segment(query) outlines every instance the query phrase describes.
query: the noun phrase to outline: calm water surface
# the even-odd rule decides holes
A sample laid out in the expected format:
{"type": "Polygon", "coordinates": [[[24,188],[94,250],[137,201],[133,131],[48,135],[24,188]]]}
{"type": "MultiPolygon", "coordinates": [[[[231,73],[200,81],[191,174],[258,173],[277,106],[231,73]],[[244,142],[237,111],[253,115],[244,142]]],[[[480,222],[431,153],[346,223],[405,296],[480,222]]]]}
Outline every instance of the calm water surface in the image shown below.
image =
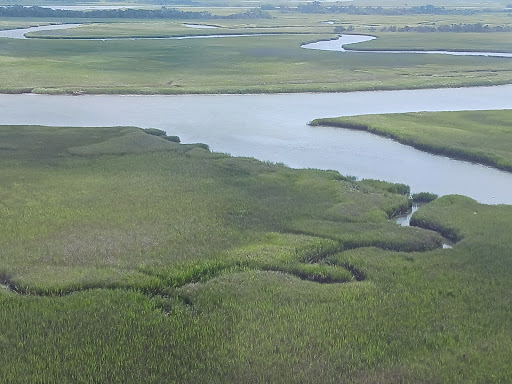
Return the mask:
{"type": "MultiPolygon", "coordinates": [[[[139,37],[135,38],[131,37],[105,38],[95,38],[73,39],[76,40],[101,41],[112,40],[172,40],[195,39],[218,38],[247,37],[253,37],[275,35],[275,33],[254,33],[252,34],[219,34],[199,35],[181,36],[159,37],[139,37]]],[[[16,29],[4,30],[0,31],[0,38],[27,39],[26,34],[32,32],[56,30],[80,27],[83,24],[60,24],[58,25],[49,25],[34,27],[16,29]]],[[[218,27],[205,25],[193,25],[187,24],[186,26],[193,28],[206,29],[215,29],[218,27]]]]}
{"type": "Polygon", "coordinates": [[[7,38],[24,39],[28,38],[24,35],[30,32],[45,31],[52,30],[65,29],[76,28],[82,24],[59,24],[57,25],[49,25],[34,27],[16,29],[4,30],[0,31],[0,38],[7,38]]]}
{"type": "Polygon", "coordinates": [[[374,40],[375,36],[357,35],[341,35],[336,39],[316,42],[302,45],[303,48],[330,51],[348,52],[367,53],[404,54],[440,54],[460,56],[474,56],[501,57],[512,58],[512,53],[496,52],[459,51],[433,50],[430,51],[426,50],[371,50],[358,51],[356,46],[345,50],[344,46],[372,40],[374,40]]]}
{"type": "Polygon", "coordinates": [[[409,184],[414,192],[427,191],[439,194],[463,194],[485,203],[501,203],[512,204],[512,174],[477,165],[428,154],[380,137],[364,132],[323,127],[311,127],[306,124],[314,118],[397,112],[491,109],[512,109],[512,85],[505,86],[455,89],[314,94],[150,96],[88,96],[0,95],[0,124],[33,124],[63,126],[110,126],[125,125],[160,128],[171,134],[180,136],[183,142],[203,142],[209,144],[212,150],[284,163],[295,168],[335,169],[342,173],[363,178],[373,178],[409,184]]]}

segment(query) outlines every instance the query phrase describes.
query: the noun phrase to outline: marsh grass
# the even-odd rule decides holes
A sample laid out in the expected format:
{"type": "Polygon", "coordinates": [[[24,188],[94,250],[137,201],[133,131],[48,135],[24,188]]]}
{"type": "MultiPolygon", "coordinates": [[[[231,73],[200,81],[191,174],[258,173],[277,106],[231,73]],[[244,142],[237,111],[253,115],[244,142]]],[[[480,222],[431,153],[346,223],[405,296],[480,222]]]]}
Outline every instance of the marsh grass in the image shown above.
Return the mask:
{"type": "MultiPolygon", "coordinates": [[[[4,166],[0,174],[2,180],[5,265],[9,265],[9,281],[25,291],[33,289],[52,293],[51,285],[55,284],[55,292],[75,291],[82,283],[89,287],[144,286],[155,283],[155,290],[159,289],[162,279],[174,287],[205,277],[195,270],[201,260],[211,260],[219,265],[212,271],[245,266],[243,258],[223,260],[228,251],[247,244],[268,244],[267,232],[294,232],[308,234],[310,223],[322,220],[349,227],[352,222],[376,222],[386,226],[389,214],[408,205],[408,198],[361,184],[361,192],[354,188],[358,183],[347,181],[335,172],[309,170],[295,171],[281,165],[211,153],[205,144],[182,145],[131,127],[99,128],[66,128],[11,126],[2,129],[0,133],[4,149],[0,153],[4,166]],[[363,200],[369,212],[351,215],[344,207],[353,203],[354,197],[363,200]]],[[[301,260],[303,251],[295,249],[294,257],[283,263],[273,264],[273,268],[290,269],[292,264],[301,260]]],[[[250,268],[260,268],[268,261],[252,261],[250,268]]],[[[416,243],[403,231],[403,243],[416,243]]],[[[317,243],[315,231],[308,241],[317,243]]],[[[394,236],[395,226],[389,226],[388,232],[394,236]]],[[[333,237],[339,249],[341,238],[333,237]]],[[[425,231],[425,239],[432,235],[425,231]]]]}
{"type": "Polygon", "coordinates": [[[310,125],[323,125],[368,131],[375,134],[391,138],[403,144],[410,145],[418,149],[455,158],[472,161],[510,171],[512,170],[512,154],[509,143],[512,130],[510,123],[512,116],[512,111],[508,110],[498,111],[428,112],[398,114],[372,115],[322,119],[315,119],[310,125]]]}
{"type": "Polygon", "coordinates": [[[0,381],[13,384],[37,382],[181,383],[272,382],[304,383],[435,382],[507,382],[511,380],[512,336],[510,324],[511,210],[509,206],[485,206],[460,196],[445,196],[421,207],[414,216],[422,226],[455,232],[460,240],[451,250],[438,249],[443,240],[438,233],[419,228],[401,228],[388,219],[390,211],[409,204],[409,197],[389,192],[390,184],[379,182],[357,182],[332,171],[292,170],[282,165],[212,153],[197,146],[172,143],[134,128],[62,128],[9,126],[1,129],[0,174],[0,279],[12,289],[0,288],[0,381]]]}
{"type": "Polygon", "coordinates": [[[435,194],[428,192],[420,192],[418,193],[412,194],[411,197],[414,202],[421,203],[427,203],[432,201],[440,197],[436,194],[435,194]]]}
{"type": "MultiPolygon", "coordinates": [[[[500,84],[511,83],[512,75],[509,59],[478,57],[445,57],[448,55],[431,55],[322,52],[302,49],[303,42],[334,38],[333,26],[321,23],[328,15],[303,16],[278,14],[275,19],[263,21],[229,21],[212,30],[196,30],[185,27],[182,21],[111,22],[89,24],[80,28],[47,32],[42,37],[87,37],[92,38],[127,37],[122,40],[93,41],[56,39],[0,40],[0,93],[31,92],[48,94],[164,94],[231,93],[337,92],[383,89],[409,89],[500,84]],[[272,36],[232,37],[217,39],[159,40],[132,40],[128,37],[175,36],[221,33],[278,33],[272,36]]],[[[450,45],[459,48],[474,41],[479,42],[489,50],[507,50],[506,34],[481,34],[470,39],[463,34],[452,33],[449,37],[440,39],[437,34],[401,34],[380,34],[378,41],[392,49],[406,41],[417,49],[448,49],[450,45]]],[[[470,48],[478,50],[480,46],[475,42],[470,48]]],[[[355,33],[365,33],[364,28],[359,28],[355,33]]],[[[359,49],[360,43],[353,47],[359,49]]]]}
{"type": "Polygon", "coordinates": [[[426,33],[418,33],[406,32],[400,33],[381,32],[372,34],[377,36],[377,39],[367,42],[359,43],[353,47],[359,50],[437,50],[462,51],[493,52],[512,52],[512,33],[448,33],[444,32],[426,33]]]}

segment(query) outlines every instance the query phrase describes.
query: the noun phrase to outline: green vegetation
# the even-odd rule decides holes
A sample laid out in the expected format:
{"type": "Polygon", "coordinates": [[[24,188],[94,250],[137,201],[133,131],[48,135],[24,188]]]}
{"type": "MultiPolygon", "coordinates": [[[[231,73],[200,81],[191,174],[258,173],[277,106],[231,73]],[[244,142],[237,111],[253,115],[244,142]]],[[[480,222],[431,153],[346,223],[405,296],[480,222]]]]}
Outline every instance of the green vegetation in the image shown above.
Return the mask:
{"type": "Polygon", "coordinates": [[[443,239],[434,231],[397,225],[388,217],[410,205],[407,196],[393,193],[405,187],[374,181],[357,182],[332,171],[293,170],[280,165],[208,152],[199,145],[174,143],[136,128],[73,128],[5,126],[0,129],[0,223],[0,276],[6,289],[0,289],[0,381],[14,384],[38,382],[181,383],[219,382],[426,383],[503,383],[511,380],[512,330],[510,322],[511,206],[483,206],[463,196],[445,196],[421,207],[414,217],[421,226],[437,230],[460,242],[447,251],[439,248],[443,239]]]}
{"type": "MultiPolygon", "coordinates": [[[[31,33],[28,40],[0,39],[0,93],[32,92],[54,94],[81,94],[85,93],[120,94],[247,93],[278,92],[331,92],[384,89],[406,89],[504,84],[512,82],[511,60],[507,58],[434,55],[330,52],[301,49],[302,43],[334,38],[337,30],[347,29],[352,33],[373,34],[379,37],[374,41],[353,45],[353,49],[482,50],[512,52],[511,33],[406,33],[380,32],[383,28],[424,27],[445,25],[476,24],[511,27],[511,18],[506,14],[494,12],[471,15],[373,15],[309,14],[272,10],[270,19],[171,19],[167,20],[40,18],[39,22],[78,22],[86,24],[78,28],[31,33]],[[204,35],[211,34],[253,34],[247,37],[175,40],[162,38],[204,35]],[[189,29],[184,23],[215,25],[216,29],[189,29]],[[148,37],[161,38],[149,40],[131,40],[148,37]],[[83,41],[78,39],[100,39],[91,41],[83,41]]],[[[222,17],[233,14],[233,9],[213,9],[212,15],[222,17]]],[[[11,24],[26,18],[2,18],[0,22],[11,24]]]]}
{"type": "Polygon", "coordinates": [[[2,170],[5,211],[3,249],[7,258],[3,260],[6,279],[16,290],[55,293],[75,290],[79,283],[94,286],[133,286],[156,292],[164,285],[178,286],[195,279],[203,273],[203,268],[196,265],[197,260],[208,259],[214,271],[235,268],[293,269],[295,274],[307,274],[305,267],[295,263],[349,247],[379,244],[383,247],[397,250],[435,248],[440,240],[430,232],[404,231],[387,221],[388,217],[409,207],[408,194],[396,195],[394,184],[363,182],[358,184],[333,172],[291,170],[282,166],[210,153],[204,144],[181,145],[154,134],[162,131],[122,127],[108,129],[21,127],[2,128],[0,158],[5,165],[2,170]],[[282,254],[281,259],[271,255],[255,257],[270,243],[282,254]],[[348,233],[345,227],[360,230],[367,227],[369,234],[364,238],[348,233]],[[328,240],[316,239],[317,233],[321,227],[330,227],[328,240]],[[22,247],[15,240],[21,232],[24,238],[22,247]],[[382,231],[389,232],[389,241],[381,240],[382,231]],[[356,209],[354,204],[364,204],[366,209],[356,209]],[[289,233],[285,238],[273,232],[289,233]],[[55,266],[56,270],[48,271],[47,265],[55,266]]]}
{"type": "Polygon", "coordinates": [[[396,26],[392,26],[388,28],[384,27],[382,29],[383,33],[388,30],[392,32],[427,32],[431,33],[434,32],[477,33],[504,32],[512,32],[512,28],[508,26],[494,26],[484,25],[480,23],[476,23],[474,24],[463,24],[441,25],[436,26],[432,25],[413,27],[406,26],[404,27],[396,28],[396,26]]]}
{"type": "Polygon", "coordinates": [[[500,110],[496,111],[432,112],[355,116],[335,118],[316,119],[310,125],[323,125],[363,130],[393,139],[399,142],[428,152],[476,162],[510,171],[512,170],[512,151],[510,146],[512,110],[500,110]]]}
{"type": "Polygon", "coordinates": [[[164,130],[153,128],[148,128],[144,130],[145,133],[163,138],[169,141],[178,143],[182,142],[178,136],[171,135],[173,136],[168,136],[166,132],[164,130]]]}
{"type": "MultiPolygon", "coordinates": [[[[511,259],[512,206],[483,206],[464,196],[438,196],[425,192],[409,197],[409,186],[374,180],[357,180],[334,171],[294,170],[282,165],[210,152],[207,144],[183,144],[162,130],[130,127],[93,128],[1,126],[0,135],[0,383],[325,383],[498,384],[512,382],[511,259]],[[398,227],[392,217],[409,209],[412,200],[425,202],[410,220],[415,227],[398,227]],[[442,249],[445,238],[455,242],[452,249],[442,249]]],[[[190,29],[180,20],[151,21],[99,19],[76,29],[37,33],[27,40],[0,39],[0,92],[177,94],[182,93],[237,93],[368,90],[501,84],[512,82],[511,59],[496,58],[325,52],[301,49],[301,43],[335,37],[334,29],[346,28],[356,33],[375,32],[379,39],[358,45],[365,49],[444,49],[512,51],[510,33],[393,33],[381,29],[478,23],[509,27],[512,19],[492,3],[493,10],[468,15],[432,8],[435,14],[390,15],[372,8],[373,15],[305,14],[284,9],[269,11],[273,19],[215,19],[216,30],[190,29]],[[276,35],[216,39],[160,40],[129,40],[135,37],[171,37],[221,33],[271,33],[276,35]],[[78,40],[121,36],[125,40],[78,40]]],[[[370,130],[427,150],[470,159],[511,170],[510,111],[391,115],[329,120],[330,124],[370,130]]],[[[73,19],[0,18],[0,29],[56,22],[77,22],[73,19]]],[[[233,15],[233,9],[218,9],[214,15],[233,15]]],[[[204,18],[186,22],[204,24],[204,18]]]]}
{"type": "Polygon", "coordinates": [[[416,193],[411,195],[411,197],[414,202],[421,203],[427,203],[432,201],[440,197],[436,194],[435,194],[428,192],[419,192],[421,193],[416,193]]]}
{"type": "Polygon", "coordinates": [[[512,82],[512,73],[509,59],[480,57],[474,58],[439,55],[405,55],[397,62],[396,56],[375,53],[353,54],[307,50],[299,47],[303,42],[321,39],[326,35],[280,35],[207,39],[173,40],[43,41],[36,39],[11,41],[7,39],[0,39],[0,63],[3,69],[0,74],[1,92],[11,92],[21,89],[41,93],[138,93],[143,94],[299,92],[308,91],[338,91],[484,85],[512,82]]]}
{"type": "Polygon", "coordinates": [[[5,30],[21,28],[26,28],[34,26],[38,26],[50,24],[51,23],[45,22],[41,22],[40,20],[32,22],[31,19],[28,19],[25,18],[21,19],[0,19],[0,30],[5,30]]]}
{"type": "Polygon", "coordinates": [[[512,33],[495,33],[497,34],[467,33],[461,34],[442,32],[429,34],[409,33],[405,32],[401,33],[380,32],[375,35],[379,38],[374,40],[357,44],[352,47],[358,50],[440,50],[465,51],[512,52],[512,33]]]}
{"type": "MultiPolygon", "coordinates": [[[[351,4],[347,5],[336,4],[334,5],[323,5],[318,1],[311,1],[311,2],[299,4],[297,11],[304,13],[330,14],[369,15],[388,15],[392,16],[401,15],[452,15],[456,14],[461,15],[470,15],[483,12],[488,13],[494,11],[488,8],[486,9],[478,8],[447,8],[443,6],[426,5],[407,7],[394,7],[368,6],[362,7],[351,4]]],[[[504,12],[504,9],[496,9],[495,12],[504,12]]]]}
{"type": "Polygon", "coordinates": [[[49,7],[13,5],[13,6],[0,7],[0,17],[32,17],[55,18],[87,18],[91,19],[98,18],[145,19],[203,19],[207,20],[212,19],[221,19],[225,18],[236,19],[270,18],[268,13],[255,8],[226,16],[213,15],[209,12],[185,11],[164,7],[152,9],[129,8],[115,9],[96,9],[83,11],[79,10],[66,10],[47,8],[49,7]]]}
{"type": "Polygon", "coordinates": [[[397,183],[393,183],[377,180],[361,180],[361,184],[375,187],[391,193],[404,195],[409,197],[410,193],[410,188],[408,185],[397,183]]]}

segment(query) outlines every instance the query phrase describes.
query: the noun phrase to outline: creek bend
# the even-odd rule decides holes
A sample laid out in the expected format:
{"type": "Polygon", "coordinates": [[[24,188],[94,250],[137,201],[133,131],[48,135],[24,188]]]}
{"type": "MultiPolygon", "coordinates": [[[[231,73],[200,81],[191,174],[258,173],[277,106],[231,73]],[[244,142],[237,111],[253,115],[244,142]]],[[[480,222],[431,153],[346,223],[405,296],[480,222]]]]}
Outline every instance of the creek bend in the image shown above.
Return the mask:
{"type": "Polygon", "coordinates": [[[349,52],[362,53],[402,54],[440,54],[460,56],[476,56],[512,58],[512,53],[500,52],[459,51],[437,50],[358,50],[356,45],[346,49],[345,46],[348,45],[369,41],[376,39],[374,36],[362,35],[340,35],[337,39],[325,40],[302,45],[302,48],[329,51],[349,52]]]}
{"type": "Polygon", "coordinates": [[[0,95],[0,124],[15,125],[82,126],[136,126],[144,128],[154,127],[179,136],[183,142],[203,142],[209,144],[212,150],[229,153],[236,156],[250,156],[258,159],[284,163],[295,168],[335,169],[343,174],[409,184],[413,192],[429,191],[439,195],[462,194],[488,204],[512,204],[512,174],[480,165],[429,154],[366,132],[324,127],[310,127],[307,123],[315,118],[366,114],[429,111],[512,109],[512,85],[505,86],[419,90],[300,94],[226,95],[140,96],[103,95],[59,96],[26,94],[14,95],[0,95]]]}
{"type": "Polygon", "coordinates": [[[0,38],[27,39],[26,34],[31,32],[46,31],[64,29],[69,29],[78,27],[82,24],[49,24],[51,25],[37,26],[26,28],[13,29],[1,30],[0,33],[0,38]]]}
{"type": "MultiPolygon", "coordinates": [[[[359,50],[355,47],[346,50],[343,46],[373,40],[375,36],[363,35],[340,34],[337,39],[323,40],[302,45],[302,48],[329,51],[368,53],[407,54],[443,54],[461,56],[475,56],[498,57],[512,58],[512,53],[496,52],[460,51],[454,51],[438,50],[434,51],[420,50],[359,50]]],[[[211,38],[242,37],[272,36],[277,34],[273,33],[252,33],[250,34],[217,34],[161,37],[134,37],[102,38],[80,38],[74,40],[97,40],[101,41],[112,40],[142,40],[140,39],[163,40],[200,39],[211,38]]],[[[46,31],[75,28],[79,27],[83,24],[53,24],[41,26],[0,31],[0,38],[7,38],[24,39],[29,38],[25,35],[31,32],[46,31]]],[[[218,27],[212,25],[200,24],[190,24],[184,23],[186,27],[197,29],[217,29],[218,27]]]]}
{"type": "MultiPolygon", "coordinates": [[[[219,34],[197,35],[174,36],[164,37],[131,37],[99,38],[74,38],[71,40],[103,41],[112,40],[173,40],[196,39],[223,38],[246,37],[256,37],[277,35],[275,33],[252,33],[248,34],[219,34]]],[[[82,24],[54,24],[50,25],[38,26],[33,27],[16,29],[0,30],[0,38],[23,39],[27,39],[32,38],[26,34],[33,32],[47,31],[63,29],[68,29],[80,27],[82,24]]],[[[185,24],[185,26],[197,29],[216,29],[217,27],[213,26],[193,24],[185,24]]],[[[66,40],[66,38],[62,38],[62,40],[66,40]]]]}

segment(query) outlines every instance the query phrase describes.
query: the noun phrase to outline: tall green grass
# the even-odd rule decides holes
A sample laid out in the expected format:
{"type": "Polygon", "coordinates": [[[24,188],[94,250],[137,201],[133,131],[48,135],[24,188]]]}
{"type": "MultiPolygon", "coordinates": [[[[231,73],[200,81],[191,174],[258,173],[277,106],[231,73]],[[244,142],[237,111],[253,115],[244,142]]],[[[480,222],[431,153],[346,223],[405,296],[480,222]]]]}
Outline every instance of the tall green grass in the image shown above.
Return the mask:
{"type": "Polygon", "coordinates": [[[234,268],[293,270],[299,274],[300,262],[311,246],[291,246],[297,241],[343,249],[344,245],[353,242],[349,228],[366,228],[372,232],[376,229],[390,238],[368,237],[364,245],[379,245],[390,249],[433,247],[439,246],[439,238],[427,231],[420,235],[412,230],[403,230],[386,221],[389,216],[408,208],[408,196],[395,194],[391,184],[386,186],[387,192],[381,192],[380,184],[356,183],[334,172],[309,170],[295,171],[280,165],[210,153],[203,144],[182,145],[131,127],[101,128],[65,128],[9,126],[0,131],[3,148],[0,153],[3,200],[3,263],[8,282],[22,292],[63,293],[86,287],[132,287],[146,291],[159,291],[163,285],[177,286],[202,278],[203,267],[196,264],[208,260],[214,263],[214,274],[234,268]],[[284,249],[272,247],[272,259],[251,256],[249,263],[246,248],[272,244],[268,237],[268,233],[290,233],[284,249]],[[342,232],[338,235],[327,231],[318,239],[317,225],[336,227],[342,232]],[[275,255],[283,253],[284,259],[277,263],[275,255]],[[365,209],[355,208],[357,200],[365,209]]]}
{"type": "Polygon", "coordinates": [[[428,152],[480,163],[508,171],[512,171],[512,154],[510,146],[512,110],[501,110],[500,111],[428,112],[399,114],[373,115],[319,119],[312,121],[311,125],[323,125],[368,131],[375,134],[391,138],[399,142],[428,152]]]}
{"type": "Polygon", "coordinates": [[[512,52],[512,33],[450,33],[446,32],[424,33],[415,33],[411,32],[400,33],[380,32],[375,34],[378,38],[374,40],[355,45],[354,48],[358,50],[437,50],[463,51],[494,52],[512,52]]]}
{"type": "Polygon", "coordinates": [[[460,196],[445,196],[421,207],[414,217],[421,226],[454,231],[459,241],[452,249],[442,250],[440,234],[420,228],[403,228],[388,219],[394,211],[409,204],[408,196],[393,193],[404,187],[378,182],[358,182],[332,171],[288,169],[282,165],[212,153],[198,145],[179,145],[135,128],[63,128],[10,126],[0,128],[0,228],[0,277],[11,289],[0,288],[0,383],[66,382],[153,383],[262,383],[400,383],[503,383],[511,380],[512,337],[510,316],[511,210],[509,206],[485,206],[460,196]]]}
{"type": "MultiPolygon", "coordinates": [[[[275,20],[264,21],[230,22],[206,33],[279,33],[271,36],[233,37],[218,39],[160,40],[107,40],[87,41],[72,39],[54,39],[0,40],[0,93],[28,92],[52,94],[171,94],[216,93],[339,92],[384,89],[405,89],[502,84],[511,83],[510,60],[505,58],[459,57],[444,55],[431,55],[330,52],[301,49],[303,42],[334,38],[333,26],[322,23],[328,15],[304,16],[278,15],[275,20]]],[[[90,24],[81,28],[47,32],[58,37],[87,37],[172,36],[205,33],[185,27],[181,21],[129,22],[90,24]]],[[[437,34],[407,34],[408,41],[418,49],[447,49],[467,44],[473,50],[485,44],[487,50],[506,50],[506,38],[478,37],[469,39],[463,34],[454,34],[448,39],[440,39],[437,34]]],[[[401,44],[405,37],[397,33],[383,35],[376,40],[392,48],[401,44]]],[[[336,23],[345,25],[350,22],[340,19],[336,23]]],[[[368,33],[362,26],[356,33],[368,33]]]]}

